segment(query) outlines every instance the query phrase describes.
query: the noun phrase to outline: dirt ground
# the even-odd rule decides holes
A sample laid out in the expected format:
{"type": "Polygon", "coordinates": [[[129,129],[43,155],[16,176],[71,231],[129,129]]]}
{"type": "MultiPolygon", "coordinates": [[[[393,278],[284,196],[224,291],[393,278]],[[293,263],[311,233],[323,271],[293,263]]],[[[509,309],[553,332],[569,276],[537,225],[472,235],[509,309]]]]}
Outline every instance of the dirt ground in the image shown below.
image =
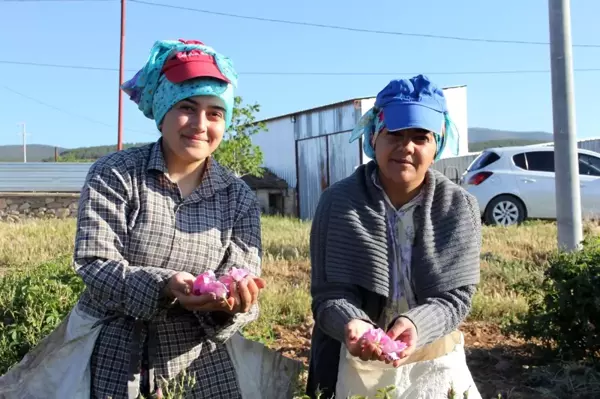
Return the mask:
{"type": "MultiPolygon", "coordinates": [[[[528,399],[548,397],[557,397],[543,395],[532,386],[533,374],[537,362],[532,348],[522,341],[514,338],[507,338],[502,335],[498,326],[490,323],[465,323],[460,328],[465,337],[468,364],[483,399],[497,398],[500,393],[503,399],[528,399]]],[[[288,357],[301,360],[307,366],[308,360],[312,323],[306,323],[293,332],[282,327],[275,327],[276,339],[272,347],[288,357]]]]}

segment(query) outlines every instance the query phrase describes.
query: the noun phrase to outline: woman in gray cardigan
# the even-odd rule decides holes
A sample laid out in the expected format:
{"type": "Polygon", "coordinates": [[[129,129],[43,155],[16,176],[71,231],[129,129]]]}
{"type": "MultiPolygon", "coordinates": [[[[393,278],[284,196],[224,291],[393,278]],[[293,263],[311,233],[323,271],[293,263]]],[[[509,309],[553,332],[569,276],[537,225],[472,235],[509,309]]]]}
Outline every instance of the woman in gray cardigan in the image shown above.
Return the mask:
{"type": "Polygon", "coordinates": [[[457,138],[448,114],[444,92],[422,75],[409,79],[392,80],[378,95],[374,107],[362,117],[350,141],[363,137],[363,150],[373,161],[359,167],[351,176],[333,185],[322,194],[312,225],[310,250],[312,267],[311,294],[315,327],[313,333],[307,394],[314,398],[319,390],[327,397],[346,398],[348,394],[373,395],[378,388],[394,384],[396,398],[443,398],[451,387],[460,394],[468,390],[470,399],[480,397],[466,364],[463,335],[456,328],[467,317],[480,275],[481,224],[478,204],[473,196],[430,167],[446,151],[455,152],[457,138]],[[394,358],[382,352],[382,346],[362,338],[365,332],[380,327],[390,339],[403,342],[407,347],[394,358]]]}

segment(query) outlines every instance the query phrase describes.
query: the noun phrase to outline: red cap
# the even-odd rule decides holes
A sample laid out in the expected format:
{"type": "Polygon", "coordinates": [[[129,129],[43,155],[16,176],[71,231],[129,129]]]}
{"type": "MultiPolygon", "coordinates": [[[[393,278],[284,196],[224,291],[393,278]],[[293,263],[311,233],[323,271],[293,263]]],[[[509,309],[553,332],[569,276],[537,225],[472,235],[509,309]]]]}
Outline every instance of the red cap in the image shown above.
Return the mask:
{"type": "MultiPolygon", "coordinates": [[[[230,80],[225,77],[220,71],[213,56],[205,53],[199,49],[195,49],[190,51],[177,53],[164,64],[162,71],[168,80],[174,83],[180,83],[189,79],[201,77],[212,77],[230,83],[230,80]]],[[[185,41],[185,43],[193,43],[202,44],[201,42],[193,41],[185,41]]]]}

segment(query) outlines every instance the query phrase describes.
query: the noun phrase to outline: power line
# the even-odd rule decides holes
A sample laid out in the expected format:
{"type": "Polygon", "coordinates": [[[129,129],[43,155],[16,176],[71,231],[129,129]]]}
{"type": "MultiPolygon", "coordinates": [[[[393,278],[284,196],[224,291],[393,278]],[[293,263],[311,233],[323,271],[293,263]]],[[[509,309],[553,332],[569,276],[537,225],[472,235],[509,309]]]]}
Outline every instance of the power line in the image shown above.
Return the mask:
{"type": "MultiPolygon", "coordinates": [[[[292,25],[304,26],[322,28],[376,34],[415,37],[449,40],[459,41],[474,42],[531,45],[544,45],[548,46],[549,42],[531,41],[492,39],[476,38],[442,35],[427,34],[404,32],[368,29],[317,23],[258,17],[228,13],[167,4],[157,3],[140,0],[130,0],[130,2],[152,6],[188,11],[234,18],[292,25]]],[[[590,48],[600,48],[600,44],[573,44],[573,47],[590,48]]]]}
{"type": "MultiPolygon", "coordinates": [[[[72,112],[48,103],[20,92],[3,85],[2,88],[12,93],[28,99],[35,102],[45,106],[53,109],[57,111],[65,113],[69,115],[87,120],[93,123],[99,124],[111,128],[116,128],[116,126],[91,118],[87,116],[75,113],[72,112]]],[[[124,129],[131,132],[141,133],[150,135],[154,135],[154,134],[144,131],[133,129],[124,129]]]]}
{"type": "Polygon", "coordinates": [[[40,3],[71,2],[113,2],[117,0],[0,0],[0,2],[23,3],[27,3],[36,2],[40,3]]]}
{"type": "MultiPolygon", "coordinates": [[[[118,71],[118,68],[99,67],[89,66],[74,65],[58,64],[44,63],[28,62],[20,61],[4,60],[0,60],[0,64],[6,64],[21,65],[43,67],[49,67],[71,69],[82,69],[86,70],[109,71],[118,71]]],[[[127,70],[130,71],[135,71],[133,70],[127,70]]]]}
{"type": "MultiPolygon", "coordinates": [[[[342,72],[338,71],[332,72],[325,72],[321,71],[307,72],[292,71],[288,72],[274,71],[252,71],[240,72],[239,75],[292,76],[294,75],[299,76],[391,76],[424,74],[431,75],[491,75],[514,74],[531,74],[550,73],[550,69],[540,69],[536,70],[512,70],[478,71],[458,71],[404,72],[342,72]]],[[[0,60],[0,64],[22,65],[24,66],[45,67],[86,70],[116,72],[119,68],[102,67],[79,65],[58,64],[5,60],[0,60]]],[[[574,70],[578,72],[599,72],[600,68],[580,68],[574,70]]],[[[130,72],[137,72],[137,69],[125,69],[130,72]]]]}
{"type": "MultiPolygon", "coordinates": [[[[260,17],[214,11],[167,4],[150,2],[142,0],[129,0],[130,2],[139,4],[201,13],[241,19],[301,26],[340,30],[364,33],[425,38],[460,41],[505,44],[534,45],[549,45],[549,42],[499,39],[479,38],[444,35],[427,34],[407,32],[391,31],[371,29],[325,24],[260,17]]],[[[0,0],[0,2],[11,2],[15,3],[36,2],[40,3],[49,2],[113,2],[116,0],[0,0]]],[[[600,48],[600,44],[573,44],[572,47],[587,48],[600,48]]]]}

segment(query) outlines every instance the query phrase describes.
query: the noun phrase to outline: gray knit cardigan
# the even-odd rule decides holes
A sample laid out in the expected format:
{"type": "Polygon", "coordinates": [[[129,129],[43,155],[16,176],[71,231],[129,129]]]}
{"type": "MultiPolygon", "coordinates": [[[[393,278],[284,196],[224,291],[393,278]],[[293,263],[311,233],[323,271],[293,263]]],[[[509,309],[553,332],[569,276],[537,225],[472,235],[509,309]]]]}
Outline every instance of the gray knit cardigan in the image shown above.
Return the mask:
{"type": "MultiPolygon", "coordinates": [[[[334,184],[322,193],[312,224],[310,241],[312,310],[315,323],[312,340],[307,393],[312,399],[318,387],[329,399],[334,392],[337,379],[340,346],[344,341],[344,326],[351,320],[357,318],[375,323],[380,317],[390,290],[390,273],[389,266],[392,262],[383,193],[374,184],[370,177],[377,166],[373,161],[357,168],[352,175],[334,184]]],[[[435,170],[428,170],[423,188],[423,203],[415,212],[416,235],[412,255],[412,284],[418,305],[402,316],[410,319],[417,327],[419,348],[452,331],[466,318],[471,306],[471,301],[480,277],[481,221],[479,209],[476,198],[435,170]]]]}

